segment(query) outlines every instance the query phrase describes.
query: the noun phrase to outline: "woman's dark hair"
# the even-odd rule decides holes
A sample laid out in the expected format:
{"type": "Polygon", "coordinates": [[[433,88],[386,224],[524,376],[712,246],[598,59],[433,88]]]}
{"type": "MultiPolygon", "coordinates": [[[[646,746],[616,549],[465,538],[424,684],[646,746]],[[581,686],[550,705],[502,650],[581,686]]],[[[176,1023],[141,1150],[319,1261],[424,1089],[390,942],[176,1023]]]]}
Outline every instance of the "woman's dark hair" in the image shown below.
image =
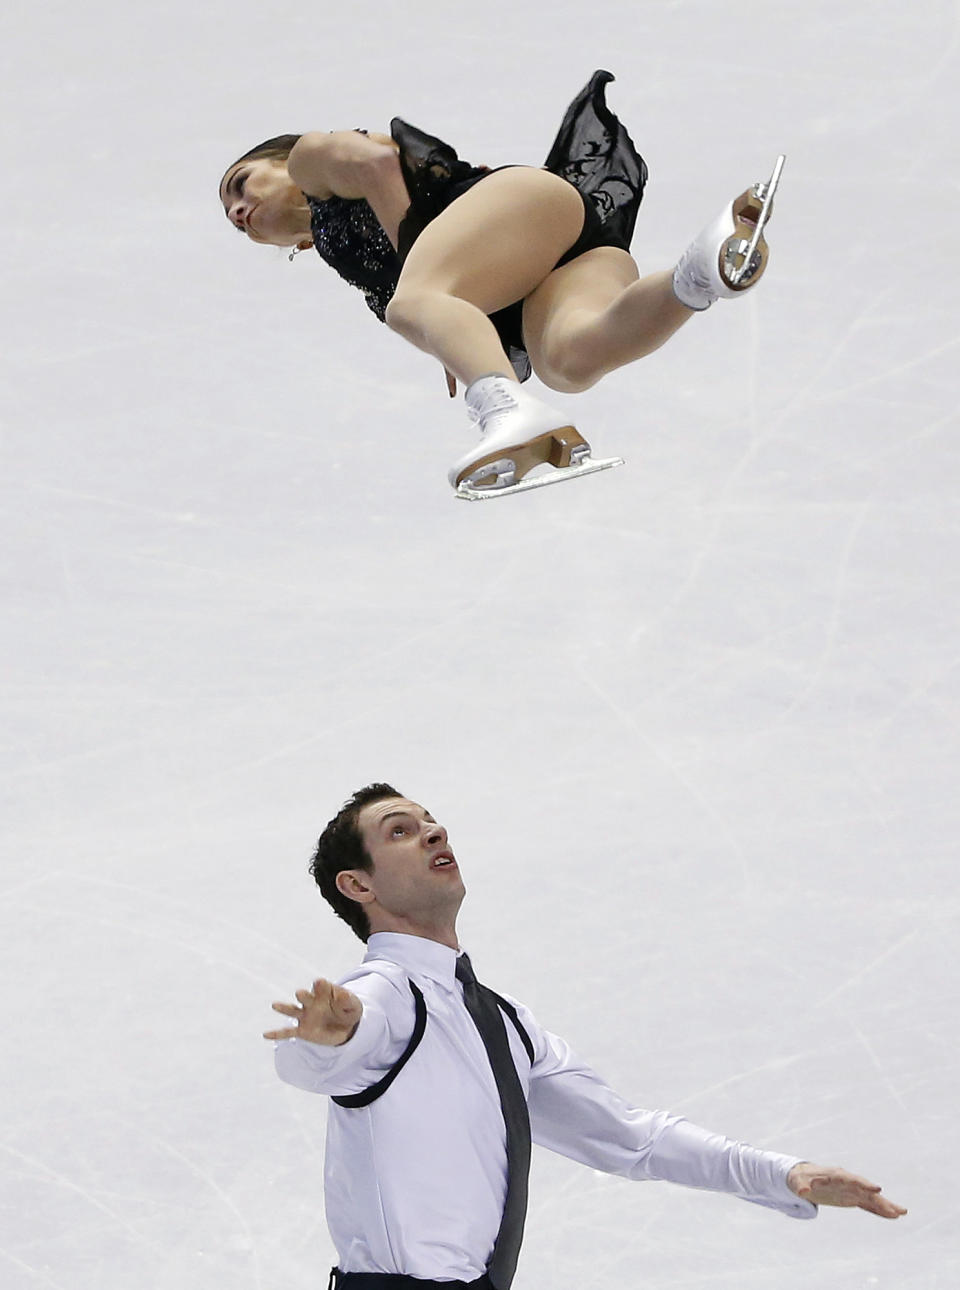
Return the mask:
{"type": "Polygon", "coordinates": [[[358,826],[358,818],[362,808],[376,801],[403,796],[388,783],[372,783],[357,791],[327,825],[321,834],[309,868],[322,894],[340,918],[346,922],[361,940],[366,942],[370,934],[370,922],[363,905],[347,897],[337,889],[336,878],[341,871],[355,869],[372,872],[373,862],[364,845],[358,826]]]}
{"type": "Polygon", "coordinates": [[[285,134],[267,140],[245,153],[232,164],[235,165],[242,161],[258,159],[265,159],[286,160],[301,136],[297,134],[285,134]]]}
{"type": "MultiPolygon", "coordinates": [[[[242,162],[262,159],[286,161],[293,148],[301,136],[297,134],[285,134],[264,141],[244,154],[228,166],[224,173],[224,177],[236,166],[242,162]]],[[[220,183],[224,183],[222,177],[220,183]]]]}

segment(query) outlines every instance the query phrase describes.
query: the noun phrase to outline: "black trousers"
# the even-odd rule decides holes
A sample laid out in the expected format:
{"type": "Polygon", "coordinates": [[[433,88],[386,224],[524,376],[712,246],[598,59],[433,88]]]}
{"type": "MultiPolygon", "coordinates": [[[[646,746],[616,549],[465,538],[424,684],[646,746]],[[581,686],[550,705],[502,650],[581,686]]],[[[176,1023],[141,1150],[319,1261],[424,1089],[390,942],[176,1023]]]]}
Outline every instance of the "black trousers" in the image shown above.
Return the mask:
{"type": "Polygon", "coordinates": [[[413,1277],[400,1274],[370,1273],[345,1273],[334,1267],[331,1272],[327,1290],[492,1290],[492,1286],[486,1274],[470,1283],[459,1281],[438,1281],[413,1277]]]}

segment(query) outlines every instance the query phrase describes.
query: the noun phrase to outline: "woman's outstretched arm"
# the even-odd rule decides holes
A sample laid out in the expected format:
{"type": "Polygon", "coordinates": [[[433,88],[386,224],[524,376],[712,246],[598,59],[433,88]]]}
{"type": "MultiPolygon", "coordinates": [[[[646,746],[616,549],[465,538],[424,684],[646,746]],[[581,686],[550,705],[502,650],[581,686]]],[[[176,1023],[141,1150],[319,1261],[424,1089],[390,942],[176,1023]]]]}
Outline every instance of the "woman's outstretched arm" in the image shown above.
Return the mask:
{"type": "Polygon", "coordinates": [[[402,176],[396,144],[386,135],[366,135],[356,131],[310,132],[302,135],[290,153],[287,164],[290,177],[304,193],[321,200],[336,196],[347,199],[366,199],[395,248],[400,223],[407,211],[410,199],[402,176]]]}

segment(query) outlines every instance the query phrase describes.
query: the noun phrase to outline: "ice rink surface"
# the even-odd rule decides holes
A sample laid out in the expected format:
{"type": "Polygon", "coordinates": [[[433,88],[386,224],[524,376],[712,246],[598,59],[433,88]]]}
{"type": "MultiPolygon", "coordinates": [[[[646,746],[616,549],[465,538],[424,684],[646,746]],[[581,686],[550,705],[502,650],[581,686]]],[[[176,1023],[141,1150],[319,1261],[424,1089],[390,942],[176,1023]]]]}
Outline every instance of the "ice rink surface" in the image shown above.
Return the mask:
{"type": "Polygon", "coordinates": [[[3,513],[4,623],[0,1283],[10,1290],[314,1290],[333,1260],[322,1216],[323,1101],[279,1084],[263,1039],[271,1000],[352,965],[362,949],[313,888],[305,867],[319,829],[354,787],[385,777],[447,824],[470,889],[461,932],[483,979],[522,998],[627,1096],[748,1141],[864,1172],[911,1212],[897,1224],[833,1209],[804,1224],[722,1197],[620,1181],[539,1153],[517,1290],[726,1288],[730,1290],[954,1290],[960,1282],[957,1204],[958,816],[957,82],[960,70],[956,3],[657,3],[410,5],[22,3],[3,17],[3,513]],[[475,163],[542,162],[567,102],[597,67],[616,73],[609,95],[652,171],[633,249],[643,272],[669,266],[719,207],[788,154],[764,283],[692,322],[664,350],[569,403],[598,453],[626,456],[626,469],[482,507],[454,501],[444,473],[469,442],[462,405],[447,402],[440,367],[385,330],[314,255],[296,260],[242,243],[222,219],[215,186],[227,163],[267,135],[313,128],[386,127],[395,113],[448,140],[475,163]]]}

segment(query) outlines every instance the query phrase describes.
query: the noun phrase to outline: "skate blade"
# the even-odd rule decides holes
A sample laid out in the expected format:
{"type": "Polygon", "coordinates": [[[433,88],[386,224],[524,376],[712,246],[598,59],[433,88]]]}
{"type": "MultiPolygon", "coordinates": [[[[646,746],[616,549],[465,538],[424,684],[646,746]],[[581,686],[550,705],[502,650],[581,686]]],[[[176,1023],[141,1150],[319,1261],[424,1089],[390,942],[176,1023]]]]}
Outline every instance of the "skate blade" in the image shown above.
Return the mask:
{"type": "Polygon", "coordinates": [[[460,470],[455,487],[465,484],[473,488],[496,487],[501,476],[509,476],[509,483],[523,479],[530,471],[546,463],[555,468],[565,468],[590,455],[590,446],[571,424],[538,435],[527,442],[488,452],[460,470]]]}
{"type": "Polygon", "coordinates": [[[576,464],[560,468],[555,468],[543,475],[525,478],[513,484],[480,488],[469,485],[465,481],[458,485],[455,496],[463,500],[479,501],[502,497],[545,487],[590,474],[624,465],[624,459],[617,457],[605,459],[595,459],[586,457],[576,464]]]}
{"type": "Polygon", "coordinates": [[[721,249],[720,266],[721,278],[734,290],[743,290],[757,282],[764,272],[769,254],[769,248],[763,236],[764,229],[772,213],[774,195],[778,187],[786,156],[781,154],[777,159],[770,179],[765,183],[759,183],[736,199],[733,205],[734,232],[721,249]]]}

